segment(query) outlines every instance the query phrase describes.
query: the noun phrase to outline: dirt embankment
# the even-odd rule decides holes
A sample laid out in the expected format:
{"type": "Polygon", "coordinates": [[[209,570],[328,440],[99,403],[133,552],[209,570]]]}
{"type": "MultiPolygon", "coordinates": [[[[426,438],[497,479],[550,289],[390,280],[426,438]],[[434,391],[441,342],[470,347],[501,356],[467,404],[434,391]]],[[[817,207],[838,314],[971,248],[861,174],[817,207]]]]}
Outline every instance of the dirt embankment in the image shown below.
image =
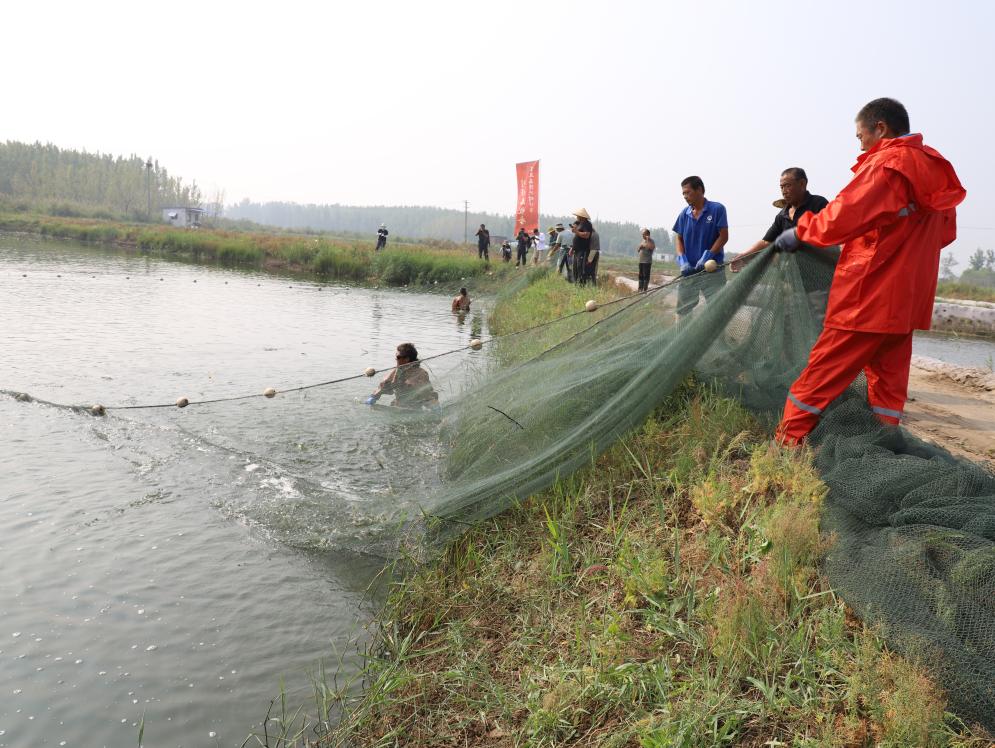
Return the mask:
{"type": "Polygon", "coordinates": [[[906,404],[904,425],[919,437],[940,445],[952,452],[969,458],[995,469],[995,373],[955,366],[929,358],[914,356],[909,385],[910,401],[906,404]]]}

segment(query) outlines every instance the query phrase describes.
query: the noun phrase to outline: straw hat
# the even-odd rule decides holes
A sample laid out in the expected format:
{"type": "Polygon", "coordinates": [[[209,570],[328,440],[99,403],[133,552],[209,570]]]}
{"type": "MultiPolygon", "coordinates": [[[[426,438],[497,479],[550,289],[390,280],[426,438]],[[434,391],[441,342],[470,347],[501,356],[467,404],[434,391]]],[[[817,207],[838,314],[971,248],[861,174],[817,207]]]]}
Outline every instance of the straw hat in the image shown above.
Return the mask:
{"type": "Polygon", "coordinates": [[[588,220],[592,219],[586,210],[587,209],[581,208],[573,212],[574,216],[588,220]]]}
{"type": "Polygon", "coordinates": [[[560,222],[555,225],[555,229],[559,231],[563,231],[564,227],[563,223],[560,222]]]}
{"type": "Polygon", "coordinates": [[[772,204],[775,208],[782,209],[787,205],[786,200],[782,199],[775,200],[772,204]]]}

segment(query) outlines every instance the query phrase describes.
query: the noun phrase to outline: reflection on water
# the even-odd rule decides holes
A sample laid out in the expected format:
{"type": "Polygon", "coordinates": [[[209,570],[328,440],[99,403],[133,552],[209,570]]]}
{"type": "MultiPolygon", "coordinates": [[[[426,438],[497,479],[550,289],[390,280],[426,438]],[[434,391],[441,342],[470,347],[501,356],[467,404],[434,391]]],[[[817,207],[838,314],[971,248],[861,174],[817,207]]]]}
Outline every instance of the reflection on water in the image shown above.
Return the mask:
{"type": "MultiPolygon", "coordinates": [[[[120,411],[102,419],[0,397],[0,567],[0,690],[0,745],[134,745],[143,714],[147,745],[238,745],[265,713],[283,675],[292,699],[309,697],[306,671],[336,651],[352,666],[367,586],[396,540],[394,528],[421,510],[415,501],[431,495],[441,444],[437,426],[382,407],[374,413],[360,403],[376,382],[363,378],[337,386],[214,405],[120,411]]],[[[446,295],[329,286],[117,255],[68,245],[0,237],[0,318],[5,322],[0,387],[63,403],[126,405],[220,398],[322,382],[391,364],[397,342],[414,341],[424,356],[460,347],[484,332],[484,309],[455,320],[446,295]]],[[[426,365],[445,396],[474,378],[483,356],[476,354],[439,358],[426,365]]]]}

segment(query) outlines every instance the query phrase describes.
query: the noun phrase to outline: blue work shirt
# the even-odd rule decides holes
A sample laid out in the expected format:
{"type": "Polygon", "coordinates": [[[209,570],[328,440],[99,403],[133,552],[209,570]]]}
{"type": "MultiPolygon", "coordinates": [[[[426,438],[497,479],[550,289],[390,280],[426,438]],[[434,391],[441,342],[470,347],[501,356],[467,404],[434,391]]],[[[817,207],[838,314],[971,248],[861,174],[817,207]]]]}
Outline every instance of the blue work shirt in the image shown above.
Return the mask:
{"type": "MultiPolygon", "coordinates": [[[[685,250],[685,255],[690,265],[694,267],[703,254],[711,248],[718,237],[720,228],[728,228],[727,210],[721,203],[706,200],[699,216],[696,220],[692,214],[693,209],[690,205],[680,212],[672,230],[682,238],[685,250]]],[[[713,258],[720,263],[724,262],[724,248],[713,258]]]]}

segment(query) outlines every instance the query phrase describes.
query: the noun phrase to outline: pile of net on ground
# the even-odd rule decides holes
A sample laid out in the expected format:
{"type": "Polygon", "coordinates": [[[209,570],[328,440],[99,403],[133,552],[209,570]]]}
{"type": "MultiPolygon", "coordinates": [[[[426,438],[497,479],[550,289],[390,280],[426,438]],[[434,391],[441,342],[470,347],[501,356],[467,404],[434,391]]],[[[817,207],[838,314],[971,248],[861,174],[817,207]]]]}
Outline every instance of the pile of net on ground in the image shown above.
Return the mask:
{"type": "MultiPolygon", "coordinates": [[[[490,516],[584,465],[637,425],[692,371],[716,380],[771,425],[780,413],[788,387],[803,366],[821,325],[834,264],[832,254],[802,253],[794,255],[764,254],[736,274],[699,275],[599,311],[599,318],[575,317],[503,343],[503,353],[525,363],[493,366],[476,386],[447,400],[444,434],[450,444],[438,492],[426,508],[435,515],[465,524],[490,516]]],[[[829,409],[811,440],[817,451],[817,466],[830,490],[825,505],[824,528],[838,536],[824,567],[834,588],[865,620],[879,626],[893,647],[930,665],[949,692],[951,708],[963,718],[995,729],[995,477],[983,468],[954,457],[899,430],[880,427],[865,404],[865,385],[860,380],[829,409]]]]}

